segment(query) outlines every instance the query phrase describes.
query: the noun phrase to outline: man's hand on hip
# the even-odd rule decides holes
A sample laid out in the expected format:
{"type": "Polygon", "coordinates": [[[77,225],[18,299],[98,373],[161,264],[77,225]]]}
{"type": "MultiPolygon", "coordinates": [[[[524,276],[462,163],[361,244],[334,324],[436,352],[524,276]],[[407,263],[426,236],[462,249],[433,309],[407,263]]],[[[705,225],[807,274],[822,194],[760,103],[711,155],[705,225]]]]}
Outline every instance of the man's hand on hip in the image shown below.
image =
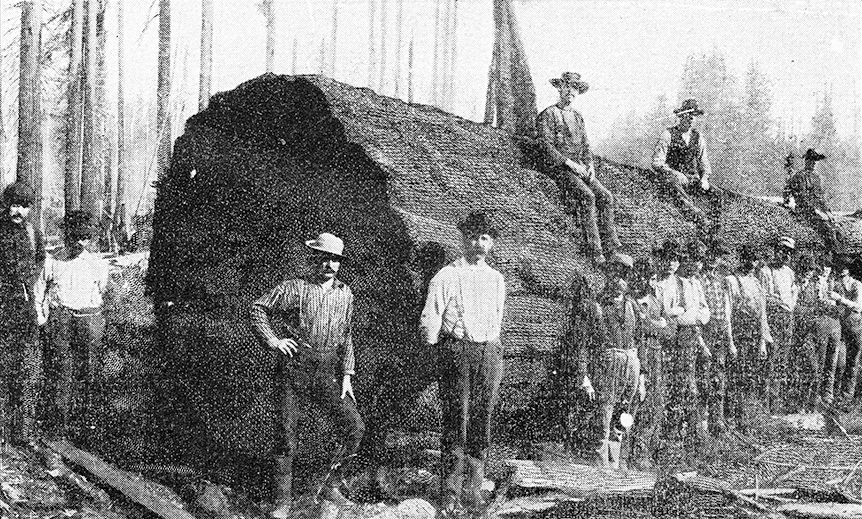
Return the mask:
{"type": "Polygon", "coordinates": [[[299,345],[294,339],[288,338],[280,339],[269,340],[268,344],[271,349],[276,350],[290,357],[297,351],[299,345]]]}
{"type": "Polygon", "coordinates": [[[351,375],[345,374],[343,378],[342,384],[341,399],[345,399],[345,396],[349,396],[355,403],[356,401],[352,386],[351,375]]]}

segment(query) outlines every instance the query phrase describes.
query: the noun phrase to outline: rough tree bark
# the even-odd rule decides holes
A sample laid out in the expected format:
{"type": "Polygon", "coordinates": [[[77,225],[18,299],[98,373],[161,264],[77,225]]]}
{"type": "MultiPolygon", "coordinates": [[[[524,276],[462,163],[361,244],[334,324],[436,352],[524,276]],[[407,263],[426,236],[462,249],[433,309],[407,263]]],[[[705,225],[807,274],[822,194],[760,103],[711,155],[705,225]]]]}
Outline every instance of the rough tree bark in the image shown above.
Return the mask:
{"type": "Polygon", "coordinates": [[[118,80],[117,135],[117,181],[115,223],[117,228],[124,229],[126,221],[125,209],[126,205],[126,181],[125,130],[125,95],[124,72],[124,0],[117,0],[118,32],[118,80]]]}
{"type": "Polygon", "coordinates": [[[171,12],[170,0],[159,0],[159,26],[157,108],[157,125],[158,139],[157,162],[157,178],[162,179],[169,168],[171,152],[171,118],[170,114],[171,66],[171,12]]]}
{"type": "Polygon", "coordinates": [[[98,56],[97,52],[98,42],[97,18],[98,10],[98,0],[86,0],[86,22],[84,82],[83,139],[81,191],[81,209],[91,214],[94,219],[98,219],[100,215],[101,190],[99,168],[100,158],[97,116],[98,105],[96,88],[98,56]]]}
{"type": "Polygon", "coordinates": [[[42,7],[40,0],[29,0],[21,3],[21,31],[19,93],[18,142],[17,180],[26,182],[32,186],[36,194],[34,207],[31,218],[38,229],[41,224],[41,191],[42,183],[41,166],[42,138],[40,86],[41,13],[42,7]]]}
{"type": "Polygon", "coordinates": [[[84,0],[73,0],[72,21],[70,39],[70,60],[68,72],[67,117],[66,167],[64,177],[64,206],[66,212],[79,209],[81,200],[82,155],[83,119],[83,108],[82,85],[83,71],[82,67],[83,47],[83,26],[84,0]]]}

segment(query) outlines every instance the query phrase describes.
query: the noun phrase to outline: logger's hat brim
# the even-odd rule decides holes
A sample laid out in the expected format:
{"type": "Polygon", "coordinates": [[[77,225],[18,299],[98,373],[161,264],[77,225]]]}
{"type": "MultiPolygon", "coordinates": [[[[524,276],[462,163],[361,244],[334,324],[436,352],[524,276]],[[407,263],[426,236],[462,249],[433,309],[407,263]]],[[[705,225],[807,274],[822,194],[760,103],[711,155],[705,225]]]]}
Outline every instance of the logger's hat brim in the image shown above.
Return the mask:
{"type": "Polygon", "coordinates": [[[560,78],[554,78],[550,79],[550,84],[559,89],[564,86],[576,89],[581,95],[589,90],[589,84],[586,82],[581,80],[580,74],[572,72],[564,72],[560,78]]]}
{"type": "Polygon", "coordinates": [[[694,99],[686,99],[679,108],[675,109],[674,112],[677,116],[688,114],[694,115],[696,116],[703,115],[705,112],[699,108],[697,101],[694,99]]]}
{"type": "Polygon", "coordinates": [[[310,249],[319,252],[336,256],[340,258],[344,257],[343,253],[344,247],[343,240],[333,234],[324,232],[319,235],[316,239],[305,241],[305,245],[310,249]]]}

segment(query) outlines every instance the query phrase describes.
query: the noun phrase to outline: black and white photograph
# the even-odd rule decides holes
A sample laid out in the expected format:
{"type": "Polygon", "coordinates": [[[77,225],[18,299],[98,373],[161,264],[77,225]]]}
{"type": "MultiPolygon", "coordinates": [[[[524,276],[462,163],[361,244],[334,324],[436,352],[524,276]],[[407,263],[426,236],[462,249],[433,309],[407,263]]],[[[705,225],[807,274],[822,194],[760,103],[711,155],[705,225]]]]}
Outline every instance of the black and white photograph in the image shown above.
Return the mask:
{"type": "Polygon", "coordinates": [[[862,6],[858,0],[0,0],[0,519],[847,519],[862,518],[862,6]]]}

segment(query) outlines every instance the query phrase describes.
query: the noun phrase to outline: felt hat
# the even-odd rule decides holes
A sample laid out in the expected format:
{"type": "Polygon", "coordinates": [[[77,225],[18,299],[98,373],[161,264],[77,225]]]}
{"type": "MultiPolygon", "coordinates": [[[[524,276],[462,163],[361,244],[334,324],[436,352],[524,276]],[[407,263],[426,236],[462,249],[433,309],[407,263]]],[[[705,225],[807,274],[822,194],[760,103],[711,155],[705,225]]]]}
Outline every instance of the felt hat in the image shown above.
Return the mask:
{"type": "Polygon", "coordinates": [[[589,84],[581,80],[580,74],[573,72],[564,72],[560,78],[554,78],[550,79],[550,83],[556,88],[559,88],[563,86],[568,86],[577,89],[580,94],[585,93],[589,88],[589,84]]]}
{"type": "Polygon", "coordinates": [[[484,211],[471,211],[464,220],[459,223],[457,227],[462,234],[467,235],[472,233],[481,234],[487,234],[496,240],[500,234],[491,221],[488,214],[484,211]]]}
{"type": "Polygon", "coordinates": [[[80,210],[72,210],[65,214],[62,223],[62,227],[67,237],[77,240],[82,240],[91,238],[94,233],[91,214],[86,211],[80,210]]]}
{"type": "Polygon", "coordinates": [[[26,182],[16,181],[6,187],[3,192],[3,202],[5,206],[18,205],[29,207],[34,204],[35,198],[34,191],[26,182]]]}
{"type": "Polygon", "coordinates": [[[341,257],[343,257],[343,249],[344,247],[343,240],[332,234],[324,232],[318,235],[317,239],[305,241],[305,245],[313,250],[330,254],[341,257]]]}
{"type": "Polygon", "coordinates": [[[678,116],[690,113],[696,116],[704,114],[704,111],[699,108],[696,99],[686,99],[679,108],[675,109],[674,112],[678,116]]]}
{"type": "Polygon", "coordinates": [[[810,160],[817,161],[825,159],[826,157],[825,155],[818,153],[812,148],[808,148],[804,156],[804,160],[810,160]]]}
{"type": "Polygon", "coordinates": [[[676,241],[672,240],[665,240],[660,247],[653,249],[653,253],[656,257],[664,259],[668,259],[679,258],[680,252],[679,245],[676,241]]]}

